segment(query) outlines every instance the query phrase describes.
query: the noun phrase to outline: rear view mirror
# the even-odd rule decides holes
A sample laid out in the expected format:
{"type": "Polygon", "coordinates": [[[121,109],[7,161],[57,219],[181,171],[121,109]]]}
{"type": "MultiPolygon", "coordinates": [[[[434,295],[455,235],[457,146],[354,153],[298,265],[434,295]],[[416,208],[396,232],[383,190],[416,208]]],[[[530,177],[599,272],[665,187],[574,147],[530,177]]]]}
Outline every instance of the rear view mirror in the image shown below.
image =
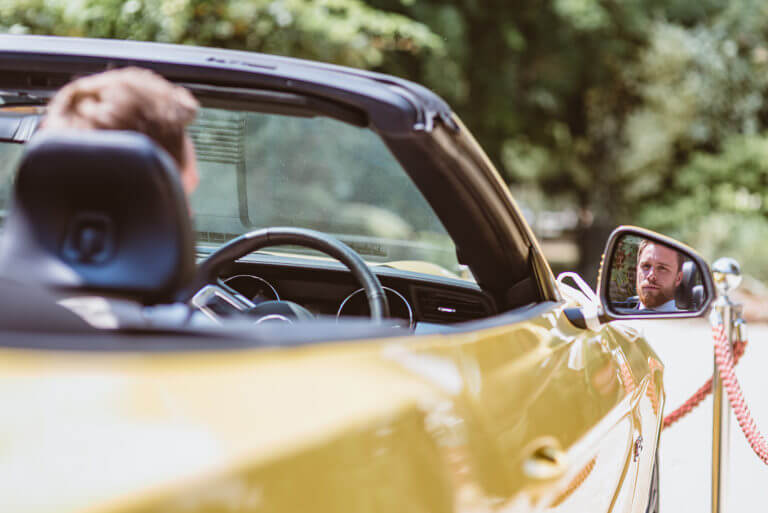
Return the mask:
{"type": "Polygon", "coordinates": [[[707,311],[714,296],[713,282],[709,268],[704,260],[690,248],[679,242],[654,232],[632,227],[619,227],[611,236],[607,245],[600,276],[599,291],[604,314],[611,319],[657,317],[695,317],[703,315],[707,311]]]}

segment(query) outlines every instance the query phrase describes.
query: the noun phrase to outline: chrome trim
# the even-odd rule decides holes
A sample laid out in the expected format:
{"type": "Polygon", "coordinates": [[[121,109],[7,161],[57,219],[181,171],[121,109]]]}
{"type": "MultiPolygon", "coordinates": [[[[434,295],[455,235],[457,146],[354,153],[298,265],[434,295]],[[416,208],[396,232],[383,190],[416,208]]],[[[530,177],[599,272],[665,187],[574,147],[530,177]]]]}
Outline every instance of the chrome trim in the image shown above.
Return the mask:
{"type": "Polygon", "coordinates": [[[203,287],[190,299],[189,303],[200,311],[210,319],[216,323],[221,324],[220,317],[211,309],[207,305],[208,300],[213,296],[220,298],[225,301],[239,311],[244,311],[248,308],[246,304],[241,304],[238,298],[233,297],[226,291],[214,284],[208,284],[203,287]]]}
{"type": "Polygon", "coordinates": [[[288,317],[278,314],[269,314],[258,319],[254,324],[260,324],[266,321],[277,320],[283,321],[289,324],[294,324],[288,317]]]}
{"type": "Polygon", "coordinates": [[[280,300],[280,297],[275,287],[270,283],[266,280],[260,277],[254,275],[246,274],[240,274],[231,276],[222,281],[225,283],[235,278],[240,278],[245,277],[255,279],[262,282],[268,286],[272,291],[275,297],[275,300],[280,300]]]}
{"type": "MultiPolygon", "coordinates": [[[[409,302],[405,298],[404,296],[397,291],[391,288],[387,287],[382,287],[383,290],[391,292],[401,299],[406,306],[408,311],[409,317],[409,329],[412,329],[414,326],[414,320],[413,311],[409,302]]],[[[337,312],[336,316],[337,322],[341,315],[343,309],[346,303],[354,296],[360,293],[365,291],[361,288],[355,291],[347,296],[342,302],[337,312]]],[[[390,306],[390,311],[392,310],[390,306]]]]}

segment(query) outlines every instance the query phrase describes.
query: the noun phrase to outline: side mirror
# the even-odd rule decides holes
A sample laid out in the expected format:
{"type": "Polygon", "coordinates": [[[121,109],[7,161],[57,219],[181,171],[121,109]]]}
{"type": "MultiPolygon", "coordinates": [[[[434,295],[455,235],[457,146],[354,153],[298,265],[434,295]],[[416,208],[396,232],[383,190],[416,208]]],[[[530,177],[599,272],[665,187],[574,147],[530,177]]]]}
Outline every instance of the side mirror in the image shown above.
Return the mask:
{"type": "Polygon", "coordinates": [[[614,231],[607,242],[599,275],[598,289],[604,317],[608,320],[622,319],[699,317],[706,313],[715,296],[713,279],[708,265],[694,250],[675,240],[652,231],[635,227],[621,226],[614,231]]]}

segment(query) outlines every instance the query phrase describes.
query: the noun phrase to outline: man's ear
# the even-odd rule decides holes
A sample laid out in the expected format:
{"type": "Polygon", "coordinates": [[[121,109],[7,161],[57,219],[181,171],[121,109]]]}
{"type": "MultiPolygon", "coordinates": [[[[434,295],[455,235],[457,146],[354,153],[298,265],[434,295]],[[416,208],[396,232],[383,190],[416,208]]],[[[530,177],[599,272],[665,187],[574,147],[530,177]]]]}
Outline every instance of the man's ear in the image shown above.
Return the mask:
{"type": "Polygon", "coordinates": [[[683,270],[679,271],[676,279],[675,284],[676,287],[679,286],[683,278],[683,273],[682,271],[683,270]]]}

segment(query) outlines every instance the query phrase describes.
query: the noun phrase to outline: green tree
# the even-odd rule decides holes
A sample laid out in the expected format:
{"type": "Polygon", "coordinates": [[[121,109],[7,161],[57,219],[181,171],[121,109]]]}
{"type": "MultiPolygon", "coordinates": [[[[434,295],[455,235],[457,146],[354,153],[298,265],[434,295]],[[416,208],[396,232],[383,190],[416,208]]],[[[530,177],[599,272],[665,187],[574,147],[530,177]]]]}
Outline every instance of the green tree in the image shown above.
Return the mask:
{"type": "Polygon", "coordinates": [[[309,2],[305,0],[126,0],[0,0],[0,32],[146,40],[248,50],[307,58],[347,65],[368,68],[381,65],[388,54],[395,52],[417,55],[423,52],[442,52],[443,41],[422,24],[399,15],[379,11],[358,0],[320,0],[309,2]]]}
{"type": "Polygon", "coordinates": [[[395,0],[373,0],[375,6],[397,10],[429,25],[436,33],[446,35],[446,54],[412,61],[411,73],[454,101],[453,105],[511,184],[531,184],[542,189],[547,197],[563,197],[574,203],[581,212],[578,235],[582,274],[593,280],[602,247],[611,228],[633,208],[623,200],[624,182],[617,174],[625,121],[638,99],[626,77],[626,64],[634,62],[647,43],[647,29],[662,2],[635,0],[615,2],[593,0],[507,1],[477,2],[473,0],[402,2],[395,0]],[[454,67],[429,63],[451,60],[454,67]],[[451,72],[441,77],[437,69],[451,72]]]}
{"type": "MultiPolygon", "coordinates": [[[[522,0],[515,2],[462,0],[438,1],[370,0],[377,7],[396,11],[422,22],[446,38],[446,54],[401,58],[398,63],[404,73],[423,81],[449,98],[511,184],[536,186],[548,200],[566,199],[580,211],[578,234],[581,274],[593,281],[606,235],[619,223],[639,223],[677,235],[696,245],[708,236],[706,227],[711,210],[733,220],[733,212],[711,199],[738,174],[755,175],[755,171],[733,157],[734,147],[757,144],[768,120],[765,106],[768,15],[763,3],[754,0],[702,1],[522,0]],[[683,229],[669,213],[685,210],[687,229],[683,229]],[[707,171],[695,164],[707,155],[713,159],[707,171]],[[693,188],[701,192],[691,200],[693,188]]],[[[752,195],[765,195],[768,186],[756,178],[736,188],[752,195]]],[[[747,255],[745,244],[730,237],[719,248],[728,246],[747,255]]]]}
{"type": "Polygon", "coordinates": [[[768,197],[768,106],[764,100],[768,88],[768,14],[761,3],[742,0],[688,26],[661,21],[654,22],[649,43],[632,69],[631,77],[642,103],[634,110],[625,130],[626,148],[621,162],[629,173],[647,177],[644,183],[637,181],[628,191],[631,202],[638,205],[634,220],[685,240],[711,258],[724,255],[737,256],[747,272],[768,280],[768,271],[762,257],[768,248],[768,206],[765,202],[768,197]]]}

